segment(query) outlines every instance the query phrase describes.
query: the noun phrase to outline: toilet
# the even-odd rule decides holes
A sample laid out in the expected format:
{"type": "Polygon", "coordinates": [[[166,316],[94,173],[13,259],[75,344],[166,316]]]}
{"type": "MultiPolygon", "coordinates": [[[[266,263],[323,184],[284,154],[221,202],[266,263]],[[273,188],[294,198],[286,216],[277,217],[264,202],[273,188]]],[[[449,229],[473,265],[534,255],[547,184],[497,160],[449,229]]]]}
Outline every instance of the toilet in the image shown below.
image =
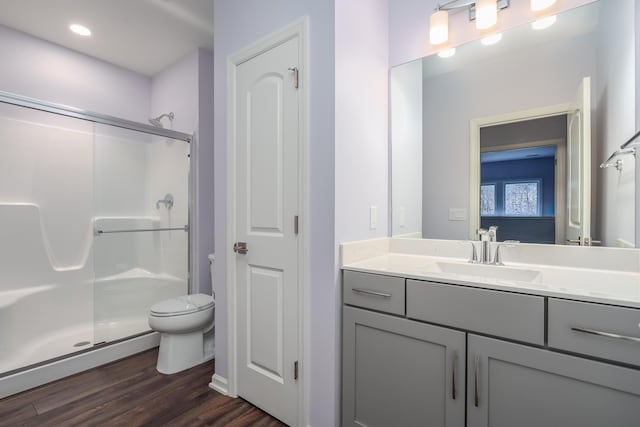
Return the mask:
{"type": "MultiPolygon", "coordinates": [[[[204,294],[191,294],[158,302],[151,307],[149,317],[149,325],[151,329],[160,333],[160,342],[157,366],[159,372],[165,374],[172,374],[185,370],[214,358],[214,312],[215,304],[213,296],[204,294]]],[[[212,255],[208,258],[212,261],[212,255]]]]}

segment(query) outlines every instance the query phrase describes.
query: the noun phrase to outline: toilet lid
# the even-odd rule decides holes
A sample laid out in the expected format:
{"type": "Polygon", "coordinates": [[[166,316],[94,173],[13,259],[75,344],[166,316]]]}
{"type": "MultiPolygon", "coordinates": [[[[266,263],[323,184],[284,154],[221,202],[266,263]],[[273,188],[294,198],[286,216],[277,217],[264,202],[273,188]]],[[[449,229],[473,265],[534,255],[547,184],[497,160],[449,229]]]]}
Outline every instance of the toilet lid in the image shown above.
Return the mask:
{"type": "Polygon", "coordinates": [[[200,311],[208,309],[214,306],[214,301],[212,296],[204,294],[192,294],[162,301],[155,304],[151,307],[151,314],[158,316],[168,316],[181,315],[200,311]]]}

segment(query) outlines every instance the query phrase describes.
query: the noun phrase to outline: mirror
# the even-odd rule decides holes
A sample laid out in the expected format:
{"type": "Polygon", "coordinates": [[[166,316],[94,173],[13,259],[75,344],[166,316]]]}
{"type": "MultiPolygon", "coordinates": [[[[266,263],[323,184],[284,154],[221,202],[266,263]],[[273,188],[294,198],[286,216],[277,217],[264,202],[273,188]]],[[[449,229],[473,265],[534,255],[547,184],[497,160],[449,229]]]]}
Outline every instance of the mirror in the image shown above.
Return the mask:
{"type": "Polygon", "coordinates": [[[505,32],[498,44],[484,45],[478,40],[458,47],[454,56],[447,58],[433,55],[390,69],[391,100],[392,236],[452,239],[477,239],[477,228],[498,225],[498,240],[515,239],[525,242],[599,244],[622,247],[635,247],[635,157],[631,154],[621,156],[622,168],[599,168],[611,153],[635,133],[635,37],[633,0],[623,0],[614,2],[598,1],[558,14],[554,24],[543,30],[535,30],[530,23],[505,32]],[[551,159],[551,171],[540,165],[543,158],[551,159]],[[524,162],[537,159],[538,165],[524,162]]]}

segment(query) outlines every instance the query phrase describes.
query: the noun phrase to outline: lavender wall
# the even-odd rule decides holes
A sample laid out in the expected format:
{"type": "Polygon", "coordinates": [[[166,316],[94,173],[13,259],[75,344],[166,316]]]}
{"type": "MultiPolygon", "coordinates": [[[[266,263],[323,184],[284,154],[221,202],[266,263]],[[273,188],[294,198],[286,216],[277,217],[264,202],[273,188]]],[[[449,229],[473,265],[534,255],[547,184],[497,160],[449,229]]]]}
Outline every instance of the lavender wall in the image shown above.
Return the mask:
{"type": "Polygon", "coordinates": [[[214,57],[212,52],[200,48],[198,52],[199,59],[198,82],[199,89],[198,108],[198,120],[197,185],[196,189],[197,193],[197,216],[196,221],[198,229],[197,248],[198,263],[197,268],[200,276],[199,287],[200,292],[210,293],[212,285],[207,255],[214,252],[215,217],[214,212],[214,82],[212,77],[214,73],[214,57]]]}
{"type": "Polygon", "coordinates": [[[388,0],[344,0],[336,2],[336,151],[335,155],[336,181],[336,243],[388,236],[388,167],[389,163],[388,146],[388,0]],[[370,206],[377,207],[377,228],[370,228],[370,206]]]}
{"type": "Polygon", "coordinates": [[[214,71],[215,110],[214,114],[215,168],[215,236],[217,298],[216,311],[216,373],[226,378],[228,370],[227,351],[228,347],[226,298],[226,267],[228,251],[226,226],[227,149],[227,57],[263,37],[305,16],[309,19],[309,43],[310,75],[309,135],[308,170],[310,182],[307,188],[309,223],[304,229],[310,231],[306,237],[308,258],[305,262],[310,285],[310,313],[303,313],[309,320],[307,335],[310,347],[309,362],[303,373],[307,375],[309,424],[317,426],[335,425],[339,411],[338,400],[338,359],[336,313],[334,218],[334,119],[335,115],[334,52],[334,3],[309,0],[237,0],[233,1],[215,0],[214,71]]]}
{"type": "Polygon", "coordinates": [[[0,57],[4,58],[0,72],[0,90],[18,94],[136,121],[145,122],[149,116],[149,101],[151,93],[150,79],[145,76],[11,29],[0,25],[0,57]]]}

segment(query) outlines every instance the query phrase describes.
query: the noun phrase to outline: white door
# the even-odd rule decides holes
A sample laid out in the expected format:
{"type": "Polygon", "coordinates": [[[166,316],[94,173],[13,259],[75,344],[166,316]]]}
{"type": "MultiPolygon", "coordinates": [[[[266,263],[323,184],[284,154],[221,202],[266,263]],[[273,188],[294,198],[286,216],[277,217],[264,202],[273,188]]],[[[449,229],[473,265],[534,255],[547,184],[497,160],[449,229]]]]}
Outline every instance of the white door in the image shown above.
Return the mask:
{"type": "Polygon", "coordinates": [[[590,220],[591,212],[591,104],[590,77],[585,77],[580,84],[573,106],[574,110],[568,114],[567,151],[567,186],[566,199],[567,205],[565,234],[567,244],[589,245],[591,240],[590,220]]]}
{"type": "Polygon", "coordinates": [[[236,241],[246,243],[247,250],[244,255],[240,249],[236,254],[237,318],[237,394],[289,425],[297,425],[298,413],[297,363],[298,347],[298,240],[296,227],[299,202],[299,174],[298,161],[299,139],[299,101],[297,85],[297,70],[299,66],[299,39],[295,37],[237,66],[236,95],[236,241]]]}

